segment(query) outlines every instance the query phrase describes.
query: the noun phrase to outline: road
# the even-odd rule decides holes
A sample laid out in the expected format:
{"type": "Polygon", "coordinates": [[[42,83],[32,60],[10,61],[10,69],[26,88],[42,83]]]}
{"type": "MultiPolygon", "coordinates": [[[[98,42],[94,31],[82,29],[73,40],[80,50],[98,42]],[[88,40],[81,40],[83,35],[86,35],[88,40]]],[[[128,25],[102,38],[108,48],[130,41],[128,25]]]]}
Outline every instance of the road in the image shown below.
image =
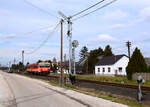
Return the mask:
{"type": "Polygon", "coordinates": [[[39,80],[32,79],[27,77],[21,76],[14,74],[10,74],[0,71],[0,107],[126,107],[128,106],[108,101],[103,99],[90,96],[83,94],[70,90],[65,89],[58,87],[52,86],[46,83],[39,80]]]}

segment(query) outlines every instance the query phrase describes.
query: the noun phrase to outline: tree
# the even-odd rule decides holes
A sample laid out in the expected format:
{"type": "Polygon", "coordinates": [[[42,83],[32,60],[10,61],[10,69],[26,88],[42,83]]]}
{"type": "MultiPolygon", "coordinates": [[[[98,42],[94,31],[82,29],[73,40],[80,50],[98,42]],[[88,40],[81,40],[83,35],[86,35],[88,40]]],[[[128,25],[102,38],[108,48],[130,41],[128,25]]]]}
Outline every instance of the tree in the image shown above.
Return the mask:
{"type": "Polygon", "coordinates": [[[51,62],[53,61],[49,60],[44,61],[46,62],[53,63],[51,62]]]}
{"type": "Polygon", "coordinates": [[[16,64],[12,64],[11,68],[15,70],[17,69],[17,65],[16,64]]]}
{"type": "Polygon", "coordinates": [[[26,65],[29,65],[30,63],[28,61],[26,65]]]}
{"type": "Polygon", "coordinates": [[[83,66],[82,71],[85,72],[86,72],[87,68],[87,64],[88,66],[88,73],[93,73],[94,69],[95,69],[95,65],[98,61],[99,60],[98,57],[103,55],[103,49],[99,48],[98,49],[92,50],[90,52],[90,56],[89,54],[88,59],[83,66]]]}
{"type": "Polygon", "coordinates": [[[37,63],[44,62],[42,60],[38,60],[37,63]]]}
{"type": "Polygon", "coordinates": [[[138,48],[136,48],[133,53],[133,55],[132,55],[130,60],[126,69],[127,73],[127,76],[129,80],[132,80],[132,74],[137,73],[143,72],[147,72],[148,71],[147,67],[148,68],[144,58],[142,55],[142,54],[138,48]]]}
{"type": "Polygon", "coordinates": [[[88,52],[88,48],[85,46],[83,46],[80,52],[80,59],[84,58],[84,59],[88,56],[86,55],[88,52]]]}
{"type": "Polygon", "coordinates": [[[55,74],[57,71],[57,66],[58,68],[57,64],[53,64],[51,67],[51,69],[55,74]]]}
{"type": "Polygon", "coordinates": [[[113,52],[112,54],[112,50],[110,46],[111,45],[108,45],[105,47],[104,54],[102,55],[107,56],[114,56],[113,52]]]}
{"type": "Polygon", "coordinates": [[[24,71],[25,69],[25,68],[22,62],[19,62],[18,67],[18,68],[20,71],[24,71]]]}

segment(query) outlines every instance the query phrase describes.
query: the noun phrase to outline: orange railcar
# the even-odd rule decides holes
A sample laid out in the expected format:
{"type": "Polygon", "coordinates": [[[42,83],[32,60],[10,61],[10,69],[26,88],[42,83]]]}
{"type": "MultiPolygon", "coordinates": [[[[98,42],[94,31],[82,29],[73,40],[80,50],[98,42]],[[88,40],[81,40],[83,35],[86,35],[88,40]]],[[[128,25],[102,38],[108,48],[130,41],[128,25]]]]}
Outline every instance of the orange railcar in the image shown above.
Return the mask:
{"type": "Polygon", "coordinates": [[[29,64],[26,69],[26,72],[33,74],[49,74],[50,72],[50,63],[46,62],[40,62],[42,63],[34,64],[29,64]]]}

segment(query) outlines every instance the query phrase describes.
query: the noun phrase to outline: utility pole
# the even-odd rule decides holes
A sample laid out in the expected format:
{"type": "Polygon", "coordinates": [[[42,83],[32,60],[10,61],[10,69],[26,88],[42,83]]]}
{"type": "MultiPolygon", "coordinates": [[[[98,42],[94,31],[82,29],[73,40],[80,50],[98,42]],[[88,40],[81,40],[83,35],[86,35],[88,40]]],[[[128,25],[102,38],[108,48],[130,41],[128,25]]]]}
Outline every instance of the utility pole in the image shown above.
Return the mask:
{"type": "Polygon", "coordinates": [[[68,23],[68,30],[67,34],[69,38],[69,74],[72,74],[72,26],[71,17],[68,17],[67,21],[68,23]]]}
{"type": "Polygon", "coordinates": [[[60,11],[58,11],[58,13],[62,18],[63,16],[64,20],[67,20],[68,29],[67,33],[69,40],[69,74],[72,74],[72,25],[71,18],[73,17],[69,16],[71,17],[67,17],[60,11]]]}
{"type": "Polygon", "coordinates": [[[21,67],[21,71],[24,72],[24,50],[22,50],[22,62],[23,66],[21,67]]]}
{"type": "Polygon", "coordinates": [[[60,82],[62,83],[60,83],[62,87],[64,84],[63,71],[62,67],[63,55],[63,20],[62,18],[60,22],[61,24],[61,43],[60,56],[61,62],[60,63],[61,77],[61,81],[60,82]]]}
{"type": "Polygon", "coordinates": [[[126,45],[128,49],[128,55],[130,61],[130,52],[131,42],[128,41],[127,43],[126,41],[126,45]]]}
{"type": "MultiPolygon", "coordinates": [[[[76,17],[81,14],[92,8],[101,3],[105,1],[106,0],[102,0],[93,5],[77,13],[73,15],[68,17],[64,15],[61,11],[58,11],[58,13],[66,22],[67,20],[68,29],[67,33],[69,40],[69,74],[72,74],[72,23],[71,19],[73,19],[73,17],[76,17]]],[[[114,2],[118,0],[114,0],[112,1],[108,3],[107,3],[99,8],[96,9],[92,11],[81,16],[77,18],[76,19],[76,20],[83,17],[88,15],[92,13],[105,7],[113,3],[114,2]]]]}
{"type": "Polygon", "coordinates": [[[86,67],[86,72],[88,75],[88,52],[86,52],[87,63],[85,64],[87,64],[86,67]]]}
{"type": "Polygon", "coordinates": [[[22,63],[24,66],[24,50],[22,50],[22,63]]]}
{"type": "Polygon", "coordinates": [[[75,68],[76,64],[74,63],[76,63],[75,58],[75,48],[77,48],[79,44],[77,40],[74,40],[72,43],[72,48],[73,46],[72,50],[72,54],[74,65],[74,75],[76,75],[76,69],[75,68]]]}
{"type": "Polygon", "coordinates": [[[16,59],[14,57],[14,64],[16,64],[16,59]]]}
{"type": "Polygon", "coordinates": [[[76,74],[75,69],[75,48],[72,48],[72,58],[73,66],[72,66],[74,70],[73,72],[74,76],[76,74]]]}
{"type": "Polygon", "coordinates": [[[67,69],[66,60],[66,53],[64,56],[64,68],[66,73],[67,73],[67,69]]]}

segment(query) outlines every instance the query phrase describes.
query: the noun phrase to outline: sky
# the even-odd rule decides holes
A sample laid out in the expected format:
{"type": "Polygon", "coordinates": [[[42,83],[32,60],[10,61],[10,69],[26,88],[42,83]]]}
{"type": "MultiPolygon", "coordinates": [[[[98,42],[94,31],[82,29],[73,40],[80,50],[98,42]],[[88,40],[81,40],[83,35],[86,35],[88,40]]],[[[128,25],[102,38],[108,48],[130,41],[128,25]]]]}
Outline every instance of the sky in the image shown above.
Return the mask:
{"type": "MultiPolygon", "coordinates": [[[[25,62],[35,63],[38,59],[45,60],[52,60],[55,56],[58,61],[60,58],[60,25],[57,24],[61,21],[61,17],[58,13],[59,10],[67,16],[71,16],[92,5],[100,1],[101,0],[39,0],[0,0],[0,61],[1,65],[7,65],[10,60],[12,64],[16,58],[16,63],[21,61],[21,53],[23,49],[25,52],[25,62]],[[44,41],[44,45],[40,49],[38,48],[44,41]]],[[[79,45],[76,49],[76,60],[78,60],[80,51],[83,46],[87,46],[89,50],[95,49],[100,47],[104,49],[106,45],[110,45],[114,54],[127,54],[127,48],[125,44],[128,40],[132,43],[131,50],[131,54],[137,46],[141,51],[144,57],[150,57],[150,4],[150,0],[118,0],[112,4],[87,16],[81,18],[77,20],[73,20],[72,31],[72,40],[79,40],[79,45]]],[[[64,26],[64,36],[63,40],[64,42],[63,49],[63,53],[68,56],[68,38],[66,34],[67,30],[67,24],[65,21],[64,26]]],[[[93,10],[98,8],[112,0],[105,0],[104,2],[96,6],[90,10],[82,14],[83,15],[93,10]]]]}

